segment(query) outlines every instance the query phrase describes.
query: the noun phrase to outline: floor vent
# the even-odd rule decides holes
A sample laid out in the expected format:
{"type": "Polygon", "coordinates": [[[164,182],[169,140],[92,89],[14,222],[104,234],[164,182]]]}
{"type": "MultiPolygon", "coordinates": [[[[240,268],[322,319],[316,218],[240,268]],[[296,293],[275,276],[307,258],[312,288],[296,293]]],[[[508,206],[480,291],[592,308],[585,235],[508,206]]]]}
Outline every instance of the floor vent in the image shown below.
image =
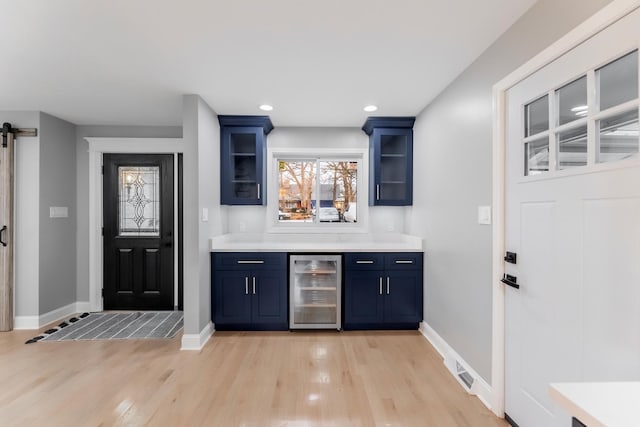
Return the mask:
{"type": "Polygon", "coordinates": [[[449,354],[445,359],[445,365],[462,386],[471,394],[477,394],[476,376],[467,369],[464,364],[460,362],[458,357],[454,354],[449,354]]]}
{"type": "Polygon", "coordinates": [[[475,381],[473,377],[457,360],[456,362],[456,373],[458,377],[465,386],[466,384],[466,386],[469,391],[472,387],[474,382],[475,381]]]}

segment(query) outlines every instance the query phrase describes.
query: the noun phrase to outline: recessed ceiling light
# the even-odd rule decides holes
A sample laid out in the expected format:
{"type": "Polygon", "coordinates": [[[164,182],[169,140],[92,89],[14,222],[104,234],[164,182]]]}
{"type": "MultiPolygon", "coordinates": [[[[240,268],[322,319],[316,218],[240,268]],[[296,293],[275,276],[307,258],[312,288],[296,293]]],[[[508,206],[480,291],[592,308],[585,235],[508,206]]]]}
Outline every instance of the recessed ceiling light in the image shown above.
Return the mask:
{"type": "Polygon", "coordinates": [[[267,104],[263,104],[259,106],[259,110],[260,109],[264,111],[272,111],[274,107],[271,105],[267,104]]]}
{"type": "Polygon", "coordinates": [[[576,112],[588,110],[588,106],[584,105],[580,105],[582,106],[577,106],[572,108],[571,111],[576,112]]]}
{"type": "Polygon", "coordinates": [[[368,105],[363,108],[365,112],[373,112],[377,111],[378,107],[374,105],[368,105]]]}

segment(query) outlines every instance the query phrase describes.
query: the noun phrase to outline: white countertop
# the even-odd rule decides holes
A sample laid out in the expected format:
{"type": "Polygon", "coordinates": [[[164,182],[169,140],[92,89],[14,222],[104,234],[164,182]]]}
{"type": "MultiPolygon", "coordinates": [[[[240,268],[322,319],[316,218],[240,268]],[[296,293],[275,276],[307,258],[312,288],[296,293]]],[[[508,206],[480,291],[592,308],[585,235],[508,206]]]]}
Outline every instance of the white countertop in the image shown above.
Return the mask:
{"type": "Polygon", "coordinates": [[[583,383],[550,383],[549,393],[553,400],[566,410],[573,416],[589,427],[637,427],[640,423],[640,382],[587,382],[583,383]]]}
{"type": "Polygon", "coordinates": [[[394,233],[366,234],[339,234],[335,233],[311,234],[279,234],[275,233],[253,234],[234,233],[218,236],[210,239],[210,251],[216,252],[337,252],[421,252],[423,248],[423,243],[421,238],[404,234],[394,233]]]}

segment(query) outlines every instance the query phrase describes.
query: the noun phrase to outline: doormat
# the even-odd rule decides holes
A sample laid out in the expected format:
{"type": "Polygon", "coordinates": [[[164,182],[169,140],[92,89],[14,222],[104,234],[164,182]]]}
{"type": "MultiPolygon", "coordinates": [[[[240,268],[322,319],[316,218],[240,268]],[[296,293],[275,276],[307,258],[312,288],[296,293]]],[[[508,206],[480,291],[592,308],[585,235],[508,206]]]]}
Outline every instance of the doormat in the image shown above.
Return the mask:
{"type": "Polygon", "coordinates": [[[183,311],[164,311],[162,312],[129,312],[107,313],[84,313],[60,324],[56,327],[48,330],[41,334],[27,341],[26,344],[34,343],[40,341],[95,340],[149,339],[159,339],[172,338],[183,328],[183,311]]]}

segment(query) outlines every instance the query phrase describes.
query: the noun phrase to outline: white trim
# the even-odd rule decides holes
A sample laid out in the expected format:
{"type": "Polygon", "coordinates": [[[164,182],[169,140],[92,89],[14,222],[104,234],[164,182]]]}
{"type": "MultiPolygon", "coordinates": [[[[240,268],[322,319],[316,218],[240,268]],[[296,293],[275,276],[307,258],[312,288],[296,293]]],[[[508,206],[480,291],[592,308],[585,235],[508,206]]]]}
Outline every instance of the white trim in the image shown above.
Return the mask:
{"type": "Polygon", "coordinates": [[[210,321],[202,330],[199,334],[183,334],[181,344],[181,350],[192,351],[200,351],[208,341],[215,332],[214,324],[210,321]]]}
{"type": "Polygon", "coordinates": [[[493,393],[491,388],[484,379],[473,370],[467,362],[432,328],[425,322],[421,322],[419,331],[439,353],[443,359],[443,362],[449,371],[454,377],[469,394],[476,395],[487,408],[495,412],[492,407],[491,398],[493,393]],[[456,362],[463,367],[465,371],[473,377],[474,381],[470,389],[461,379],[458,375],[456,362]]]}
{"type": "Polygon", "coordinates": [[[504,252],[505,200],[504,188],[505,180],[506,109],[506,94],[507,90],[623,17],[640,7],[640,0],[615,0],[598,12],[493,86],[493,175],[492,184],[493,200],[492,267],[493,310],[492,321],[492,391],[488,401],[493,412],[500,417],[504,417],[505,385],[505,358],[504,315],[505,293],[504,286],[499,281],[504,272],[503,257],[504,252]]]}
{"type": "Polygon", "coordinates": [[[184,151],[184,144],[182,138],[115,138],[93,137],[85,137],[89,144],[89,152],[112,153],[178,153],[184,151]]]}
{"type": "MultiPolygon", "coordinates": [[[[103,285],[103,252],[102,229],[102,161],[103,153],[147,153],[162,154],[169,153],[174,154],[184,152],[184,143],[182,138],[108,138],[86,137],[89,147],[89,279],[89,288],[91,311],[103,311],[103,302],[101,292],[103,285]]],[[[178,188],[174,192],[174,205],[177,206],[178,188]]],[[[178,259],[174,256],[175,270],[177,271],[178,259]]],[[[179,229],[173,235],[177,242],[179,229]]]]}
{"type": "Polygon", "coordinates": [[[14,316],[14,330],[35,330],[39,329],[39,316],[14,316]]]}
{"type": "Polygon", "coordinates": [[[16,316],[14,320],[14,329],[19,330],[37,330],[49,324],[66,318],[78,313],[81,313],[90,311],[91,304],[88,302],[75,302],[51,311],[38,316],[16,316]]]}

